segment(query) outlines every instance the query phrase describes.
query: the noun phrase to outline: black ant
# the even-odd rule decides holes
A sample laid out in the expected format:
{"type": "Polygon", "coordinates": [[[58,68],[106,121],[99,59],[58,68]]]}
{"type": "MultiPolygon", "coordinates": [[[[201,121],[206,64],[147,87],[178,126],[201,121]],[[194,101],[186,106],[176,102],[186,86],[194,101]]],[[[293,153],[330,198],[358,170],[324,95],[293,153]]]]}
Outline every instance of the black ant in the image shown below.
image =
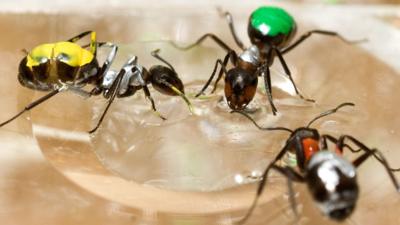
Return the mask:
{"type": "Polygon", "coordinates": [[[196,97],[201,96],[214,78],[219,63],[221,68],[211,93],[214,93],[223,74],[225,74],[225,86],[224,91],[229,107],[234,110],[241,110],[245,108],[254,97],[258,82],[258,75],[263,77],[268,100],[271,106],[273,115],[276,115],[277,110],[273,102],[270,72],[270,67],[273,63],[275,56],[277,56],[286,74],[290,80],[298,96],[306,101],[315,102],[314,100],[305,98],[298,90],[291,75],[291,73],[283,57],[283,55],[289,52],[313,34],[335,36],[346,42],[351,44],[361,42],[359,41],[348,41],[336,32],[323,30],[312,30],[302,35],[298,40],[291,42],[295,34],[297,29],[295,21],[286,11],[279,7],[263,6],[253,11],[249,19],[248,28],[248,34],[252,45],[246,48],[236,34],[232,17],[229,12],[223,12],[219,9],[221,15],[225,16],[228,22],[231,33],[237,45],[243,52],[239,55],[219,38],[214,34],[208,33],[199,38],[196,42],[185,47],[181,47],[172,42],[174,46],[180,49],[187,50],[200,44],[209,37],[228,53],[223,60],[219,59],[216,62],[211,76],[196,97]],[[234,67],[228,70],[226,69],[229,59],[234,67]]]}
{"type": "MultiPolygon", "coordinates": [[[[145,94],[151,101],[153,110],[157,112],[154,102],[147,87],[148,83],[152,83],[154,88],[165,94],[172,95],[181,95],[190,107],[190,103],[184,95],[183,85],[172,66],[158,55],[158,49],[151,54],[169,66],[154,66],[148,71],[139,65],[137,65],[136,57],[131,58],[124,66],[118,74],[114,71],[110,71],[109,69],[116,55],[118,48],[115,44],[107,42],[96,42],[96,33],[93,31],[87,31],[65,41],[43,44],[37,46],[29,52],[25,51],[27,55],[21,61],[19,66],[18,81],[24,86],[36,90],[49,92],[49,93],[27,105],[24,109],[9,119],[0,124],[1,127],[9,123],[21,115],[25,112],[30,110],[51,98],[61,92],[68,90],[87,97],[98,95],[102,93],[105,98],[109,99],[108,104],[96,126],[89,133],[95,132],[100,125],[107,111],[115,97],[125,97],[133,95],[138,90],[143,88],[145,94]],[[101,68],[98,64],[97,57],[97,48],[103,46],[112,48],[101,68]],[[90,34],[90,44],[82,46],[74,43],[90,34]],[[87,84],[91,84],[95,86],[92,90],[88,92],[83,89],[87,84]],[[89,51],[84,48],[90,47],[89,51]]],[[[160,115],[161,119],[166,119],[160,115]]]]}
{"type": "Polygon", "coordinates": [[[296,182],[307,183],[309,190],[323,213],[330,218],[337,221],[342,221],[350,216],[355,208],[359,192],[359,188],[356,179],[356,169],[371,156],[374,156],[385,168],[397,191],[400,192],[400,187],[393,173],[400,170],[390,168],[382,153],[376,149],[369,148],[355,138],[349,135],[342,135],[337,139],[334,137],[326,134],[320,135],[317,129],[310,128],[311,124],[320,118],[334,113],[339,109],[345,106],[354,106],[354,103],[343,103],[335,108],[322,113],[310,121],[307,126],[298,128],[294,130],[283,127],[261,127],[248,115],[241,111],[231,111],[243,115],[253,122],[255,126],[261,130],[278,130],[290,132],[291,134],[283,148],[267,167],[262,175],[253,204],[245,216],[238,224],[243,224],[251,215],[266,185],[269,172],[275,170],[288,178],[289,199],[291,203],[292,209],[297,217],[296,204],[293,191],[292,182],[296,182]],[[288,152],[295,153],[299,172],[292,167],[277,165],[277,162],[288,152]],[[351,163],[343,158],[342,154],[345,147],[354,152],[364,151],[364,153],[358,157],[351,163]],[[336,152],[329,151],[327,141],[334,143],[336,147],[336,152]],[[345,143],[346,139],[360,148],[356,150],[345,143]]]}
{"type": "Polygon", "coordinates": [[[166,118],[159,114],[155,106],[154,101],[147,86],[150,84],[158,91],[163,94],[171,96],[181,96],[188,106],[190,112],[193,112],[191,103],[185,95],[184,86],[181,80],[172,65],[169,63],[158,54],[161,50],[157,49],[151,52],[151,55],[166,64],[168,66],[158,65],[153,66],[148,70],[137,63],[138,57],[132,55],[124,65],[117,75],[117,71],[110,70],[104,79],[103,86],[112,89],[116,89],[108,104],[99,121],[95,128],[90,131],[91,134],[93,132],[98,128],[115,97],[121,98],[134,95],[138,90],[143,89],[145,96],[150,100],[153,110],[161,119],[166,120],[166,118]]]}

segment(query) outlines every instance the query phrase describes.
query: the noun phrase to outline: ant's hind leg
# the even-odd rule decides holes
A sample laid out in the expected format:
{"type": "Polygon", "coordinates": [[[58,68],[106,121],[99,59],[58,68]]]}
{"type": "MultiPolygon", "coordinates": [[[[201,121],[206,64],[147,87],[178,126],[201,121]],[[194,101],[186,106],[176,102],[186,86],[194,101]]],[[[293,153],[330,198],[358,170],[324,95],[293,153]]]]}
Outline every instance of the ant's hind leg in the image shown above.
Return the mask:
{"type": "Polygon", "coordinates": [[[44,102],[46,101],[57,94],[62,90],[59,89],[55,89],[57,90],[54,90],[42,97],[29,104],[30,105],[25,106],[23,110],[22,110],[18,113],[9,119],[1,123],[0,122],[0,127],[1,127],[9,123],[17,118],[23,114],[23,113],[32,109],[44,102]]]}
{"type": "Polygon", "coordinates": [[[217,9],[220,15],[221,16],[225,17],[227,21],[232,35],[237,45],[243,50],[245,49],[245,47],[243,43],[238,36],[236,32],[236,30],[234,24],[233,18],[230,12],[226,11],[223,11],[222,8],[218,7],[217,7],[217,9]]]}
{"type": "Polygon", "coordinates": [[[391,180],[397,191],[398,192],[400,192],[400,186],[397,180],[387,162],[383,154],[376,149],[362,148],[365,152],[365,153],[360,156],[353,161],[353,165],[357,168],[358,167],[365,162],[365,160],[369,158],[371,156],[379,155],[379,160],[378,161],[383,165],[387,172],[391,180]]]}
{"type": "Polygon", "coordinates": [[[211,33],[207,33],[199,38],[197,41],[192,44],[185,46],[179,46],[174,42],[171,41],[171,43],[174,47],[179,49],[182,50],[188,50],[196,46],[201,44],[202,42],[208,38],[210,38],[215,42],[222,48],[227,52],[232,50],[229,46],[218,37],[215,35],[211,33]]]}

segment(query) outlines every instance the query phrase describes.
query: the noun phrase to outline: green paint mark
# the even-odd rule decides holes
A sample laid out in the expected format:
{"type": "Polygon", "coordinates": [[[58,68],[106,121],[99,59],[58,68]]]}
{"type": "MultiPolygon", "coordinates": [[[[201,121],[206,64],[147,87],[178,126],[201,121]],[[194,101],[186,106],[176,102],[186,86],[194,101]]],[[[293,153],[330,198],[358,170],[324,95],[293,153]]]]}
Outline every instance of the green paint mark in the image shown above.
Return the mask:
{"type": "Polygon", "coordinates": [[[279,34],[283,34],[288,35],[292,31],[295,26],[295,22],[293,18],[284,10],[280,8],[276,7],[269,7],[265,6],[257,9],[252,13],[251,18],[251,26],[262,33],[263,35],[274,36],[279,34]]]}

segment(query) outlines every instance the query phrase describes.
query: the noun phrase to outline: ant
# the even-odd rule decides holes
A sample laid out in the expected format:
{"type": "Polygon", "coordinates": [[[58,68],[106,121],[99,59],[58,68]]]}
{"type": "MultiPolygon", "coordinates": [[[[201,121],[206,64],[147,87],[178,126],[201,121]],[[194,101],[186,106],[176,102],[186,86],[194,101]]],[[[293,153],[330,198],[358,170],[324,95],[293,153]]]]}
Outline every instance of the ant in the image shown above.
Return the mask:
{"type": "MultiPolygon", "coordinates": [[[[24,109],[6,121],[0,123],[0,127],[4,126],[20,116],[25,112],[32,109],[61,92],[68,90],[87,97],[102,93],[103,89],[101,84],[111,65],[119,48],[115,44],[107,42],[96,42],[96,32],[92,31],[86,31],[65,41],[41,44],[32,49],[31,51],[23,50],[26,54],[19,64],[18,80],[22,86],[35,90],[50,92],[24,107],[24,109]],[[99,66],[97,58],[97,48],[103,46],[112,48],[102,66],[99,66]],[[79,46],[76,42],[90,34],[90,41],[89,45],[79,46]],[[89,93],[83,89],[87,84],[91,84],[95,86],[89,93]],[[85,49],[89,46],[89,50],[85,49]]],[[[110,96],[109,92],[104,90],[104,96],[110,96]]]]}
{"type": "Polygon", "coordinates": [[[38,45],[29,52],[25,50],[26,55],[21,61],[19,66],[18,79],[21,85],[34,90],[45,91],[49,93],[27,105],[18,113],[4,122],[0,123],[0,127],[4,126],[20,116],[25,112],[32,109],[61,92],[68,90],[80,95],[87,97],[103,94],[104,98],[109,99],[108,103],[95,128],[89,131],[89,133],[94,133],[100,125],[108,109],[116,96],[120,97],[124,97],[133,95],[137,89],[143,88],[146,95],[151,101],[153,110],[157,112],[153,100],[147,87],[147,83],[152,83],[154,88],[165,94],[174,95],[183,95],[183,85],[172,66],[158,55],[158,51],[152,52],[153,56],[167,64],[170,67],[156,66],[151,68],[149,72],[139,65],[136,64],[136,58],[130,59],[118,74],[109,70],[118,50],[118,46],[112,43],[96,41],[96,32],[92,31],[87,31],[65,41],[38,45]],[[102,66],[99,66],[96,56],[98,47],[103,47],[103,46],[112,48],[102,66]],[[89,45],[81,46],[75,43],[79,40],[90,34],[90,41],[89,45]],[[91,91],[86,91],[82,88],[88,84],[95,85],[91,91]],[[91,48],[89,50],[85,49],[87,47],[91,48]]]}
{"type": "Polygon", "coordinates": [[[248,35],[252,45],[246,48],[242,42],[238,37],[235,30],[232,15],[228,12],[223,12],[218,8],[221,15],[226,17],[231,33],[237,45],[243,52],[238,55],[235,51],[214,34],[208,33],[200,37],[196,42],[185,47],[179,46],[172,42],[175,47],[182,50],[188,50],[200,44],[209,37],[228,53],[223,60],[217,59],[212,73],[208,80],[196,97],[202,95],[214,78],[219,64],[221,68],[211,93],[214,93],[223,74],[225,74],[225,86],[224,91],[229,107],[234,110],[242,110],[251,102],[255,95],[259,76],[263,76],[266,91],[268,99],[273,115],[276,115],[277,110],[273,102],[270,69],[275,57],[277,56],[285,72],[292,84],[297,95],[306,101],[315,102],[314,100],[305,98],[299,91],[296,86],[289,69],[283,57],[283,55],[289,52],[313,34],[335,36],[350,44],[358,43],[365,40],[354,41],[350,41],[344,38],[336,32],[323,30],[312,30],[302,35],[298,40],[291,42],[295,34],[297,29],[295,21],[290,14],[281,8],[269,6],[263,6],[253,11],[249,19],[248,28],[248,35]],[[228,70],[226,69],[229,59],[234,67],[228,70]]]}
{"type": "Polygon", "coordinates": [[[134,95],[138,90],[143,89],[145,96],[150,100],[153,110],[161,119],[166,120],[157,110],[153,99],[148,88],[148,84],[152,84],[153,88],[163,94],[171,96],[181,96],[188,106],[190,112],[194,112],[191,103],[185,95],[184,86],[181,80],[172,65],[159,55],[160,49],[157,49],[151,52],[151,55],[166,64],[168,66],[158,65],[154,65],[148,70],[137,63],[139,57],[133,56],[127,61],[119,72],[111,70],[106,74],[103,86],[111,89],[115,89],[114,93],[95,128],[88,132],[93,133],[98,128],[115,97],[121,98],[124,97],[128,97],[134,95]]]}
{"type": "Polygon", "coordinates": [[[380,162],[385,168],[397,191],[400,192],[400,187],[398,182],[393,173],[400,171],[400,168],[396,169],[390,168],[382,153],[376,149],[369,148],[364,144],[355,138],[349,135],[342,135],[338,139],[327,134],[320,135],[317,129],[310,128],[312,123],[321,118],[334,113],[341,108],[347,106],[354,106],[354,103],[343,103],[335,108],[324,112],[312,119],[305,127],[300,127],[294,130],[283,127],[261,127],[247,114],[241,111],[231,111],[234,113],[239,113],[251,120],[258,129],[271,131],[275,130],[286,131],[290,133],[290,137],[287,140],[283,148],[267,167],[263,173],[258,186],[257,193],[252,205],[246,215],[240,220],[238,224],[244,224],[252,213],[265,187],[268,175],[271,170],[275,170],[286,177],[288,181],[289,198],[293,212],[297,215],[296,204],[293,191],[292,182],[307,183],[308,188],[323,214],[336,221],[342,221],[350,216],[355,208],[359,192],[359,188],[356,179],[356,169],[370,157],[372,156],[380,162]],[[293,152],[296,156],[298,170],[288,166],[281,166],[276,163],[288,152],[293,152]],[[343,151],[346,146],[352,152],[358,152],[362,151],[365,152],[350,163],[342,157],[343,151]],[[327,140],[334,143],[337,151],[333,152],[328,150],[327,140]],[[359,149],[355,150],[345,143],[347,140],[356,145],[359,149]]]}

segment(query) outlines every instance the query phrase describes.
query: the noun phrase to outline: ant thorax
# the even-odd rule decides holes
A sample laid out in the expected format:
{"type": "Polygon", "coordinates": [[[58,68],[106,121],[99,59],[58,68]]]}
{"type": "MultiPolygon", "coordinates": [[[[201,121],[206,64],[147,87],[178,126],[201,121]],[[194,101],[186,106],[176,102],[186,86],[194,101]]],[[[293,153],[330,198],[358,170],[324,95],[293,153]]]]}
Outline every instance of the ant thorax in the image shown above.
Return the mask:
{"type": "Polygon", "coordinates": [[[260,52],[259,48],[255,45],[251,45],[250,47],[246,49],[239,55],[239,59],[244,62],[249,63],[255,66],[258,66],[260,63],[260,52]]]}
{"type": "MultiPolygon", "coordinates": [[[[144,68],[140,65],[136,64],[135,60],[129,59],[125,64],[119,73],[124,73],[119,86],[119,91],[117,92],[121,95],[123,95],[128,90],[129,86],[133,86],[137,87],[146,85],[146,84],[143,78],[143,72],[144,68]]],[[[117,71],[111,70],[109,70],[104,77],[102,84],[102,86],[105,90],[110,89],[112,85],[115,81],[118,75],[117,71]]]]}

